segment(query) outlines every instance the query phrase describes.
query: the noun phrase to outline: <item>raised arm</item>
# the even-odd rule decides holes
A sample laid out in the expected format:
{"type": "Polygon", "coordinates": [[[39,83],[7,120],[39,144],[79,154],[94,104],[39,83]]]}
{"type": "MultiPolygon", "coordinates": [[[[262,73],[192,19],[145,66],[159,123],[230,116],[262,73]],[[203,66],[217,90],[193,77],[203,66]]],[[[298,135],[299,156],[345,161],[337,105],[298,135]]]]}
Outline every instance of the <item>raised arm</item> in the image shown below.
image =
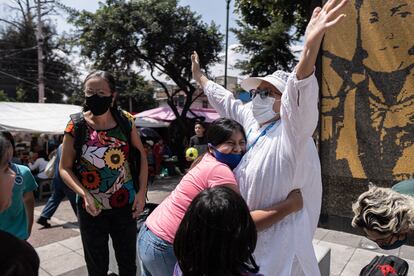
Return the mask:
{"type": "Polygon", "coordinates": [[[316,127],[319,118],[318,111],[319,88],[317,80],[314,74],[314,67],[322,39],[327,29],[331,28],[343,19],[346,15],[341,13],[348,0],[329,0],[323,8],[317,7],[314,11],[306,30],[304,48],[300,60],[293,73],[289,76],[286,87],[282,97],[281,118],[282,118],[284,134],[287,138],[283,140],[286,142],[285,149],[294,151],[301,148],[303,143],[312,135],[316,127]]]}
{"type": "Polygon", "coordinates": [[[302,55],[296,68],[296,76],[298,80],[304,79],[310,76],[313,72],[321,42],[326,31],[328,29],[335,25],[345,17],[346,15],[342,13],[344,7],[350,0],[329,0],[322,8],[318,7],[314,9],[312,16],[305,33],[305,41],[302,55]]]}
{"type": "Polygon", "coordinates": [[[249,117],[250,109],[246,108],[240,100],[236,100],[233,94],[220,85],[217,84],[207,78],[202,72],[200,68],[199,59],[198,54],[194,51],[191,57],[192,63],[192,71],[194,80],[201,85],[205,94],[208,98],[209,102],[222,117],[230,118],[235,120],[244,126],[245,119],[249,117]]]}

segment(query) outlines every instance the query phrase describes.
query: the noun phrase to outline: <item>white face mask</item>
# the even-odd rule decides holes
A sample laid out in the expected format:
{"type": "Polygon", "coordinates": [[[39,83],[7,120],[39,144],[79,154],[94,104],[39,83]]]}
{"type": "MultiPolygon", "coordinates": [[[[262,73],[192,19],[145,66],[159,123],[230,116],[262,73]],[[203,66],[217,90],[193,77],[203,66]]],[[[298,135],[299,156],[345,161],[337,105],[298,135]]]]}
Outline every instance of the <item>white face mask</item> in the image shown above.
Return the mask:
{"type": "Polygon", "coordinates": [[[252,103],[252,108],[253,116],[259,124],[262,124],[271,120],[276,117],[279,113],[278,113],[273,110],[273,106],[275,102],[275,98],[271,97],[266,97],[263,99],[258,95],[253,98],[252,103]]]}

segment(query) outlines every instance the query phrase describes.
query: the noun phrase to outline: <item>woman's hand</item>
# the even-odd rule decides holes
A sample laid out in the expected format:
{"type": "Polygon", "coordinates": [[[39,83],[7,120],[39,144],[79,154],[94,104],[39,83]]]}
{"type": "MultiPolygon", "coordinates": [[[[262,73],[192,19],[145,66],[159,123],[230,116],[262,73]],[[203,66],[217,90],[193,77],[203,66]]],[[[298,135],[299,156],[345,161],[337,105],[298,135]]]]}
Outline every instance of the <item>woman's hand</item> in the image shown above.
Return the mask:
{"type": "Polygon", "coordinates": [[[289,209],[290,209],[292,213],[299,211],[303,208],[303,200],[302,195],[300,189],[294,189],[296,190],[292,190],[288,195],[286,199],[290,207],[289,209]]]}
{"type": "Polygon", "coordinates": [[[132,207],[132,215],[135,220],[143,210],[145,205],[146,199],[146,192],[144,191],[139,191],[135,196],[135,198],[132,207]]]}
{"type": "Polygon", "coordinates": [[[325,33],[327,29],[335,25],[347,15],[341,13],[343,8],[350,0],[329,0],[322,8],[318,7],[314,9],[311,19],[306,29],[305,36],[305,41],[310,43],[317,37],[322,37],[325,33]]]}
{"type": "Polygon", "coordinates": [[[95,216],[99,215],[101,211],[101,207],[99,203],[94,199],[92,195],[87,192],[84,197],[84,202],[86,211],[91,215],[95,217],[95,216]]]}
{"type": "Polygon", "coordinates": [[[311,19],[306,29],[304,46],[300,60],[296,68],[296,77],[300,80],[309,77],[313,72],[322,39],[327,29],[335,25],[343,19],[346,15],[342,13],[344,7],[350,0],[329,0],[322,8],[318,7],[314,9],[311,19]]]}
{"type": "Polygon", "coordinates": [[[203,75],[201,70],[199,61],[199,57],[196,51],[195,50],[191,56],[192,66],[192,71],[193,77],[196,82],[200,84],[201,82],[201,78],[203,75]]]}

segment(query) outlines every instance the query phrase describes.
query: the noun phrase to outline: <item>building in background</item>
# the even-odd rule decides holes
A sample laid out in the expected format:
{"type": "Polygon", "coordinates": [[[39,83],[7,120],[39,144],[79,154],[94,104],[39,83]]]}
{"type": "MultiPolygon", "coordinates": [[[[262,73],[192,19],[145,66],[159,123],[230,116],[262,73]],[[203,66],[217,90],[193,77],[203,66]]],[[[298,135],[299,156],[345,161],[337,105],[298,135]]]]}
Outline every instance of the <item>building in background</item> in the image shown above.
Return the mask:
{"type": "MultiPolygon", "coordinates": [[[[193,83],[197,88],[193,95],[194,103],[190,106],[193,108],[213,108],[209,103],[207,98],[204,94],[200,86],[194,83],[193,83]]],[[[167,106],[168,97],[163,88],[160,84],[154,81],[151,81],[155,91],[154,94],[154,98],[158,103],[158,107],[167,106]]],[[[228,90],[232,91],[237,99],[239,97],[240,90],[239,92],[238,78],[233,76],[227,76],[227,82],[228,90]]],[[[183,107],[186,99],[186,95],[183,91],[179,91],[174,97],[174,104],[178,107],[183,107]]],[[[172,84],[164,83],[168,90],[170,94],[175,93],[179,87],[172,84]]],[[[213,79],[217,84],[224,85],[224,76],[220,76],[213,79]]],[[[245,100],[242,101],[245,102],[245,100]]]]}

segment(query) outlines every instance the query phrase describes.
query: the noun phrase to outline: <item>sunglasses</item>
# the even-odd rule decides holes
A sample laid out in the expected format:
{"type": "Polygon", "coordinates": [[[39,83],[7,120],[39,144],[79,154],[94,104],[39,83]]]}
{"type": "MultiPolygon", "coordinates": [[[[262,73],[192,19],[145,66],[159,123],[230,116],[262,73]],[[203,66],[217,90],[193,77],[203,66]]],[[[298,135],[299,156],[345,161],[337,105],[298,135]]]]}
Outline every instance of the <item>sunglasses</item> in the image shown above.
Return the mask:
{"type": "Polygon", "coordinates": [[[262,100],[263,99],[264,99],[270,95],[270,91],[265,89],[253,89],[249,91],[250,97],[252,99],[257,95],[259,94],[262,100]]]}

